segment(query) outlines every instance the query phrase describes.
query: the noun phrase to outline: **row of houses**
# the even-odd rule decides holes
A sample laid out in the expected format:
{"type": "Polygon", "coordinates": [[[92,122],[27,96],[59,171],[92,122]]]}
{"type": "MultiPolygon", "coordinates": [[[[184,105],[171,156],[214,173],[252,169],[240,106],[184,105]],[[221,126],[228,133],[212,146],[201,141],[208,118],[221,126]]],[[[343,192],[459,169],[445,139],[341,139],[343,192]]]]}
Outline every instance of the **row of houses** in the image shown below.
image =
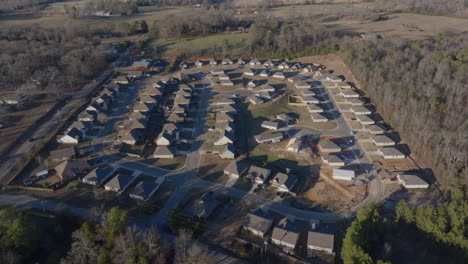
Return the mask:
{"type": "MultiPolygon", "coordinates": [[[[220,60],[213,59],[209,60],[208,64],[212,66],[225,65],[231,65],[235,64],[239,65],[262,66],[266,68],[270,68],[277,67],[280,69],[291,69],[295,71],[305,68],[309,69],[318,66],[310,65],[304,65],[300,63],[291,63],[284,61],[277,61],[267,60],[263,62],[257,59],[253,59],[249,61],[242,59],[238,59],[235,61],[229,58],[224,59],[220,60]]],[[[193,64],[197,67],[202,67],[207,63],[202,60],[198,60],[193,64]]],[[[182,69],[188,68],[190,64],[186,62],[181,62],[178,66],[182,69]]]]}
{"type": "Polygon", "coordinates": [[[187,84],[181,84],[176,91],[173,92],[170,97],[173,99],[173,104],[166,117],[167,122],[163,127],[161,131],[155,139],[156,147],[152,157],[159,158],[172,158],[177,154],[174,145],[188,140],[181,137],[181,133],[184,129],[182,125],[187,119],[187,113],[190,109],[190,104],[192,103],[193,91],[194,93],[193,87],[187,84]]]}
{"type": "Polygon", "coordinates": [[[90,104],[81,112],[77,115],[76,120],[67,127],[62,133],[57,136],[57,142],[60,144],[78,144],[81,140],[92,139],[97,136],[86,132],[96,129],[100,129],[102,124],[105,120],[107,112],[110,104],[115,101],[118,95],[125,92],[121,85],[111,83],[104,86],[98,95],[92,98],[90,104]]]}
{"type": "MultiPolygon", "coordinates": [[[[93,185],[98,187],[103,185],[105,190],[115,192],[124,192],[135,182],[139,179],[139,173],[135,172],[131,173],[122,171],[117,167],[98,167],[89,172],[87,175],[82,178],[82,181],[87,184],[93,185]]],[[[162,176],[155,179],[141,179],[132,189],[129,193],[129,197],[139,200],[147,200],[157,191],[164,180],[162,176]]]]}
{"type": "Polygon", "coordinates": [[[231,161],[228,165],[224,170],[224,174],[225,174],[232,178],[237,179],[244,175],[248,178],[254,183],[259,185],[270,184],[274,187],[278,189],[279,192],[283,192],[292,193],[292,188],[293,189],[297,182],[297,176],[290,173],[286,173],[278,172],[273,176],[273,172],[269,169],[250,164],[246,161],[243,160],[239,161],[231,161]],[[271,177],[270,181],[267,180],[271,177]]]}
{"type": "Polygon", "coordinates": [[[215,125],[214,129],[217,133],[213,143],[213,154],[219,155],[223,159],[235,159],[235,151],[234,147],[235,141],[235,119],[237,114],[237,110],[235,105],[235,101],[230,98],[218,97],[220,98],[213,98],[211,102],[212,110],[215,116],[215,125]]]}
{"type": "MultiPolygon", "coordinates": [[[[290,254],[295,254],[295,250],[298,246],[299,241],[300,231],[292,220],[285,217],[279,220],[275,226],[274,223],[274,218],[269,212],[261,209],[254,210],[256,211],[248,213],[244,222],[242,229],[249,232],[254,235],[270,241],[274,245],[278,246],[284,251],[290,254]]],[[[319,228],[318,220],[313,222],[307,230],[307,240],[306,244],[308,255],[312,255],[315,252],[323,252],[329,254],[333,254],[334,250],[334,235],[324,231],[319,228]]]]}

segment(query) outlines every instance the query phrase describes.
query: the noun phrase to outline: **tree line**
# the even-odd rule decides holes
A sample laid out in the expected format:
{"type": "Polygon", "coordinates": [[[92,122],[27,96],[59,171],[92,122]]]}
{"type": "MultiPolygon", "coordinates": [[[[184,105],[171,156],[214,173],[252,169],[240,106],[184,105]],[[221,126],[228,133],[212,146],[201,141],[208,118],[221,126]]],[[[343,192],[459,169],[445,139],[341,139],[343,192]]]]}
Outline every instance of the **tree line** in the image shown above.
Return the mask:
{"type": "Polygon", "coordinates": [[[385,3],[395,3],[401,6],[405,10],[425,14],[448,15],[455,15],[468,16],[468,6],[465,0],[390,0],[392,1],[384,0],[378,0],[378,2],[385,3]]]}
{"type": "Polygon", "coordinates": [[[410,147],[415,157],[420,158],[433,169],[438,181],[447,187],[452,179],[460,177],[466,181],[468,174],[468,139],[466,135],[468,128],[468,109],[466,105],[468,94],[466,87],[468,80],[468,33],[459,35],[442,35],[432,39],[417,41],[400,41],[358,42],[346,41],[341,48],[345,60],[359,79],[361,86],[376,105],[379,112],[400,134],[402,138],[410,147]]]}
{"type": "Polygon", "coordinates": [[[0,43],[2,50],[0,57],[0,74],[2,78],[1,87],[7,90],[15,90],[22,94],[31,91],[59,91],[67,89],[76,89],[100,72],[108,63],[105,46],[101,45],[99,37],[91,37],[87,31],[74,26],[66,27],[62,30],[45,30],[37,27],[15,28],[3,28],[0,32],[0,43]]]}

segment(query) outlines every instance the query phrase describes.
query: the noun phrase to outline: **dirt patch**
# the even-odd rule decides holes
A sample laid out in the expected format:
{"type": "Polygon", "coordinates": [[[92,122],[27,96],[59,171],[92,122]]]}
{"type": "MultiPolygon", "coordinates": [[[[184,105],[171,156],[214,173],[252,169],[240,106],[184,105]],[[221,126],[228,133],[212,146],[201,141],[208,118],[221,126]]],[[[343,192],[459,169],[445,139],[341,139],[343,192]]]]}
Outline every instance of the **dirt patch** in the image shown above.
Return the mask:
{"type": "Polygon", "coordinates": [[[228,176],[224,174],[224,170],[227,165],[232,161],[230,160],[224,160],[214,155],[203,155],[200,159],[199,171],[197,176],[204,180],[210,181],[221,184],[225,184],[229,180],[228,176]]]}

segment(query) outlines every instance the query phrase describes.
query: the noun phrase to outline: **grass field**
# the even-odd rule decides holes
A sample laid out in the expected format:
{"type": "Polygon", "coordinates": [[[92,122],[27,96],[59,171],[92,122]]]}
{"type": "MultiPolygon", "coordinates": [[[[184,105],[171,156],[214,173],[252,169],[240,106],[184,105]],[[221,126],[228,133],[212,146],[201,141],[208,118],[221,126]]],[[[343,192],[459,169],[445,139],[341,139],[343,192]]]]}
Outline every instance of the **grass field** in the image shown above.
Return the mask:
{"type": "Polygon", "coordinates": [[[229,54],[238,55],[242,54],[242,44],[248,36],[248,34],[217,34],[215,35],[203,36],[192,38],[192,37],[177,39],[163,39],[150,42],[148,46],[152,49],[156,45],[158,54],[166,56],[175,56],[183,53],[190,54],[196,54],[205,55],[208,49],[216,48],[220,51],[218,57],[222,57],[222,48],[223,43],[227,43],[229,46],[229,54]]]}

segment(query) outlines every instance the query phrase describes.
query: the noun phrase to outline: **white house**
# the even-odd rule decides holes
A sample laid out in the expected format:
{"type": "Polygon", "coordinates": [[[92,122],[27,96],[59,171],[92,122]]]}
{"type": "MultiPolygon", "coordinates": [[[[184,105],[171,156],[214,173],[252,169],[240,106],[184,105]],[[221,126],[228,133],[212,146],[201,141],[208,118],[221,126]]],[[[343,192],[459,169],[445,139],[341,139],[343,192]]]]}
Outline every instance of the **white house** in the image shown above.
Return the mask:
{"type": "Polygon", "coordinates": [[[366,107],[362,106],[354,106],[356,107],[351,107],[351,111],[356,115],[368,115],[372,114],[372,111],[366,107]]]}
{"type": "Polygon", "coordinates": [[[360,96],[359,93],[353,90],[343,90],[345,91],[341,91],[340,94],[345,98],[358,98],[360,96]]]}
{"type": "Polygon", "coordinates": [[[370,125],[375,124],[375,120],[370,117],[371,116],[365,115],[358,115],[360,116],[356,116],[356,119],[363,125],[370,125]]]}
{"type": "Polygon", "coordinates": [[[243,225],[243,229],[248,231],[255,235],[260,237],[264,237],[265,235],[270,229],[273,223],[273,216],[267,212],[266,212],[261,209],[258,209],[253,212],[249,213],[248,213],[245,221],[243,225]]]}
{"type": "Polygon", "coordinates": [[[324,152],[340,152],[342,149],[339,145],[331,141],[321,141],[323,140],[319,141],[318,146],[319,151],[324,152]]]}
{"type": "Polygon", "coordinates": [[[314,122],[327,122],[328,120],[328,118],[322,114],[320,113],[313,113],[312,112],[311,117],[314,122]]]}
{"type": "Polygon", "coordinates": [[[321,156],[324,163],[329,165],[330,166],[335,166],[339,167],[340,166],[344,166],[345,164],[344,160],[339,156],[334,154],[330,154],[332,155],[325,155],[321,156]]]}
{"type": "Polygon", "coordinates": [[[334,244],[334,235],[317,232],[310,231],[308,232],[307,243],[307,247],[308,251],[313,250],[325,252],[329,254],[333,254],[334,244]]]}
{"type": "Polygon", "coordinates": [[[271,181],[272,186],[277,188],[279,192],[291,192],[292,189],[295,185],[297,181],[297,177],[295,175],[278,172],[273,178],[271,181]]]}
{"type": "Polygon", "coordinates": [[[261,127],[272,130],[276,130],[280,127],[279,126],[278,122],[270,121],[264,121],[261,125],[261,127]]]}
{"type": "Polygon", "coordinates": [[[297,243],[299,236],[299,234],[291,221],[286,218],[284,218],[279,221],[278,225],[273,230],[271,237],[271,242],[276,245],[282,247],[284,251],[289,253],[293,253],[297,243]]]}
{"type": "Polygon", "coordinates": [[[397,148],[393,147],[382,147],[384,148],[379,148],[378,151],[384,159],[403,159],[406,157],[405,154],[398,150],[397,148]]]}
{"type": "Polygon", "coordinates": [[[297,152],[300,150],[301,142],[301,140],[297,138],[291,138],[288,143],[286,148],[288,151],[297,152]]]}
{"type": "Polygon", "coordinates": [[[397,143],[395,141],[386,135],[376,135],[372,140],[373,143],[377,146],[393,146],[397,143]]]}
{"type": "Polygon", "coordinates": [[[121,192],[125,190],[129,185],[135,181],[136,177],[130,174],[120,173],[119,173],[104,185],[105,190],[117,192],[121,192]]]}
{"type": "Polygon", "coordinates": [[[352,181],[354,179],[355,175],[355,171],[351,170],[339,169],[333,169],[333,179],[338,180],[352,181]]]}
{"type": "Polygon", "coordinates": [[[406,173],[403,174],[401,174],[397,175],[398,182],[408,189],[427,189],[430,185],[418,175],[414,174],[406,173]]]}

